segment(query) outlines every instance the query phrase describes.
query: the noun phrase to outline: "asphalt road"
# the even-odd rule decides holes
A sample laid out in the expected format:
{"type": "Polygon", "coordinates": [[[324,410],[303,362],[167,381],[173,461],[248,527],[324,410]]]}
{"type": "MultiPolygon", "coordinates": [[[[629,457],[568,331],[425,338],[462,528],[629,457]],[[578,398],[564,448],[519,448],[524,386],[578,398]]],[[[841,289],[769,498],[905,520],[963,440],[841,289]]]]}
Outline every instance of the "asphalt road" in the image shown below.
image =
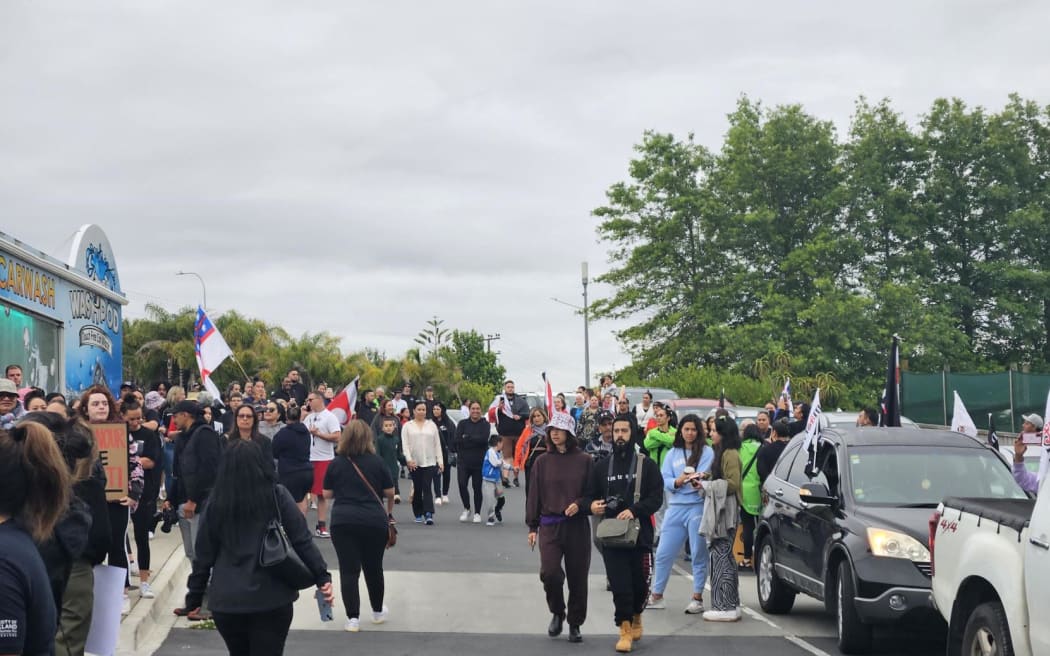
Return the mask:
{"type": "MultiPolygon", "coordinates": [[[[450,506],[439,507],[432,527],[415,524],[406,503],[394,508],[400,531],[398,546],[386,553],[385,565],[389,622],[376,626],[363,619],[360,634],[342,632],[344,617],[337,594],[336,622],[320,623],[312,595],[304,594],[298,603],[285,654],[335,653],[361,644],[372,653],[409,654],[424,648],[428,654],[460,656],[473,653],[532,654],[541,649],[550,654],[609,654],[615,641],[611,596],[605,589],[603,564],[595,551],[590,572],[588,621],[583,625],[584,644],[575,645],[545,636],[549,619],[538,574],[538,555],[527,547],[523,489],[510,489],[504,524],[491,527],[457,522],[462,507],[454,486],[450,506]]],[[[635,647],[635,652],[703,649],[722,654],[837,654],[834,621],[819,602],[800,595],[791,614],[773,617],[760,613],[753,574],[741,574],[740,589],[745,618],[734,624],[706,623],[700,617],[683,614],[691,588],[685,569],[679,567],[666,590],[668,609],[645,612],[646,637],[635,647]]],[[[877,630],[873,653],[885,656],[943,654],[943,641],[923,626],[907,629],[877,630]]],[[[179,619],[156,654],[227,654],[220,636],[215,631],[190,629],[187,621],[179,619]]],[[[335,577],[339,577],[336,556],[329,540],[315,539],[335,577]]],[[[361,583],[363,606],[367,607],[365,588],[361,583]]]]}

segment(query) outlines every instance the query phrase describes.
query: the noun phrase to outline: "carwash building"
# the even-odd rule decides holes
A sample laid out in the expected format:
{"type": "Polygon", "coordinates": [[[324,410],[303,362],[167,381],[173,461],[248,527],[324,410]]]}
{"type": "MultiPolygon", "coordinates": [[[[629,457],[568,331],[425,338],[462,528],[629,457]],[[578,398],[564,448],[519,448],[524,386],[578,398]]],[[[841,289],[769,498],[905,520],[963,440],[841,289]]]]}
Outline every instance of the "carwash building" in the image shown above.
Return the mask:
{"type": "Polygon", "coordinates": [[[67,260],[63,262],[0,231],[0,368],[15,363],[23,368],[23,387],[40,387],[48,392],[57,391],[72,396],[97,383],[106,385],[112,390],[118,390],[122,377],[122,308],[128,301],[122,292],[114,255],[106,234],[96,225],[84,225],[73,237],[67,260]]]}

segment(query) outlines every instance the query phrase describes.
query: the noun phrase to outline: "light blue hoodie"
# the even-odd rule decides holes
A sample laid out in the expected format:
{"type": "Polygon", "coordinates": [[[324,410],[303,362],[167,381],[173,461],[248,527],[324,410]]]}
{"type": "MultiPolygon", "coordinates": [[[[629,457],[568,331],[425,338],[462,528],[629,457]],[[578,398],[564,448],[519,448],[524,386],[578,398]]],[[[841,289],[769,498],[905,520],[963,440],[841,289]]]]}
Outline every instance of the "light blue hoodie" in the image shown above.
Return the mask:
{"type": "MultiPolygon", "coordinates": [[[[675,490],[674,482],[684,471],[689,451],[681,448],[672,448],[667,453],[661,469],[665,489],[670,493],[667,501],[669,505],[681,505],[688,504],[703,505],[703,499],[698,490],[687,484],[675,490]]],[[[713,461],[713,449],[705,444],[696,468],[697,473],[709,472],[713,461]]]]}

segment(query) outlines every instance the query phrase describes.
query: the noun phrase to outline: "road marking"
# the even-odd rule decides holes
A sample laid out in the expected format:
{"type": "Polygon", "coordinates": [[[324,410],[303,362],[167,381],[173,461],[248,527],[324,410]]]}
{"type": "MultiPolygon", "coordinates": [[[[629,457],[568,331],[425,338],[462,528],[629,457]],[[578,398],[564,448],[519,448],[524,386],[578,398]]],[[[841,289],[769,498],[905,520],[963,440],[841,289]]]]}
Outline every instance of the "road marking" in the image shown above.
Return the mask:
{"type": "Polygon", "coordinates": [[[782,628],[759,612],[752,609],[746,606],[742,606],[742,611],[754,619],[762,622],[777,630],[782,630],[782,628]]]}
{"type": "MultiPolygon", "coordinates": [[[[781,637],[815,656],[832,656],[828,653],[813,645],[800,637],[794,635],[785,634],[781,637]]],[[[777,630],[784,630],[780,626],[761,613],[742,604],[741,603],[741,611],[753,619],[764,623],[777,630]]],[[[691,574],[681,568],[678,564],[674,564],[671,569],[691,582],[695,579],[691,574]]],[[[705,590],[710,592],[710,585],[705,582],[705,590]]]]}
{"type": "Polygon", "coordinates": [[[785,635],[784,638],[788,641],[816,656],[831,656],[829,653],[824,651],[809,643],[803,639],[793,635],[785,635]]]}

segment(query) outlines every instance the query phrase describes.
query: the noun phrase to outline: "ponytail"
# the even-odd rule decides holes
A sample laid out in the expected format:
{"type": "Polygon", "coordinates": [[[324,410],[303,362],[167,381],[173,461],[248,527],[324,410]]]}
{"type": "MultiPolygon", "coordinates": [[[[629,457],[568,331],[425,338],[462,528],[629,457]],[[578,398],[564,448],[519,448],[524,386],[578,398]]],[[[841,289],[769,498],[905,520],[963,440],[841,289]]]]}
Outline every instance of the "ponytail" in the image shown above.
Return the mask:
{"type": "Polygon", "coordinates": [[[67,509],[71,492],[71,478],[68,467],[50,431],[42,425],[35,422],[24,422],[9,431],[0,431],[0,513],[17,519],[36,542],[41,543],[51,537],[55,526],[67,509]]]}

